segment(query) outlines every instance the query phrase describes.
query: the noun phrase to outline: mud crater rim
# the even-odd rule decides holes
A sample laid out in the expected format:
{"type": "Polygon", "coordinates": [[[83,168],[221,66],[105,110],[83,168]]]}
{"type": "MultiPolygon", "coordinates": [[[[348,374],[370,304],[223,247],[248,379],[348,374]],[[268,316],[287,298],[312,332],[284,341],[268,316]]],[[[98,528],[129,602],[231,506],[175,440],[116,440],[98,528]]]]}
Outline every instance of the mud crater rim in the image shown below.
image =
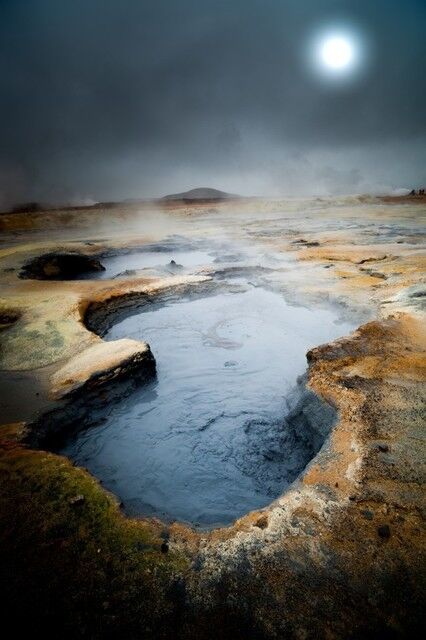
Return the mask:
{"type": "MultiPolygon", "coordinates": [[[[295,380],[291,390],[291,401],[279,414],[279,426],[275,418],[272,422],[266,418],[248,420],[241,425],[245,432],[252,431],[254,440],[250,441],[249,462],[238,460],[238,464],[249,465],[250,469],[260,464],[257,458],[253,463],[253,450],[258,447],[258,440],[265,437],[265,428],[275,432],[273,447],[263,451],[266,466],[284,465],[284,457],[277,443],[282,434],[284,422],[286,430],[287,448],[294,446],[297,456],[304,450],[302,462],[296,461],[292,471],[286,470],[285,482],[281,471],[279,476],[280,488],[270,489],[277,482],[274,473],[266,471],[265,491],[268,496],[257,503],[249,504],[235,513],[214,517],[207,521],[200,517],[191,517],[184,513],[175,515],[170,510],[134,508],[120,489],[113,486],[88,464],[81,462],[59,444],[49,446],[54,450],[66,455],[79,466],[88,467],[93,476],[101,480],[103,485],[123,502],[125,513],[130,516],[155,517],[166,522],[176,521],[202,530],[232,525],[234,521],[253,511],[269,508],[273,502],[287,492],[291,484],[299,479],[323,446],[337,418],[337,412],[306,388],[304,382],[295,380]]],[[[171,308],[176,309],[187,304],[204,305],[225,294],[228,301],[248,294],[254,301],[259,295],[258,291],[241,285],[208,280],[207,282],[188,283],[149,295],[140,292],[129,295],[117,296],[88,306],[84,318],[86,326],[99,335],[104,336],[113,328],[127,319],[142,319],[150,314],[157,314],[161,310],[167,314],[171,308]]],[[[71,424],[69,441],[78,438],[96,428],[86,423],[82,429],[73,430],[72,425],[76,418],[64,413],[60,419],[52,417],[54,423],[67,422],[71,424]]],[[[259,288],[266,300],[270,295],[275,303],[289,306],[281,295],[259,288]]],[[[156,358],[158,347],[155,340],[147,339],[142,328],[141,339],[151,344],[156,358]]],[[[84,405],[88,399],[83,390],[76,410],[84,412],[84,405]]],[[[158,379],[158,372],[156,379],[149,375],[143,380],[145,388],[158,379]]],[[[223,363],[228,373],[234,365],[232,358],[223,363]]],[[[306,372],[305,349],[303,355],[303,368],[300,373],[306,372]]],[[[262,480],[260,475],[254,479],[260,487],[262,480]]],[[[208,421],[208,429],[214,420],[208,421]]],[[[244,404],[241,411],[248,409],[244,404]]],[[[129,337],[125,332],[122,337],[129,337]]],[[[229,416],[223,418],[228,421],[229,416]]]]}
{"type": "MultiPolygon", "coordinates": [[[[266,510],[288,491],[291,484],[300,479],[323,446],[337,419],[337,411],[306,388],[306,352],[324,340],[319,339],[302,347],[297,355],[303,357],[303,365],[287,387],[284,395],[286,402],[274,417],[257,414],[251,406],[251,414],[244,403],[235,415],[250,413],[250,419],[243,420],[240,425],[249,442],[248,461],[237,460],[245,475],[251,477],[243,465],[252,469],[285,463],[280,442],[285,425],[288,451],[303,449],[302,461],[296,461],[285,477],[279,475],[279,489],[275,472],[254,478],[266,487],[261,502],[249,503],[235,513],[226,511],[206,519],[183,512],[174,515],[173,509],[134,507],[120,489],[104,479],[103,474],[66,450],[69,442],[76,442],[84,434],[89,434],[96,430],[99,416],[96,404],[101,396],[100,404],[113,414],[123,401],[131,407],[127,398],[145,393],[159,384],[157,363],[158,345],[155,339],[148,338],[143,329],[137,337],[125,332],[117,337],[113,335],[116,327],[127,321],[142,321],[151,314],[168,313],[169,309],[198,304],[209,306],[218,297],[229,300],[238,296],[256,301],[259,296],[265,299],[261,314],[272,303],[270,317],[274,319],[275,313],[285,322],[285,314],[294,313],[299,305],[288,300],[282,291],[278,292],[267,281],[269,275],[282,270],[282,264],[267,263],[261,264],[245,261],[243,252],[223,254],[212,248],[209,255],[216,258],[210,261],[210,269],[203,269],[204,280],[190,280],[173,283],[162,289],[117,293],[98,301],[93,301],[83,310],[82,321],[87,329],[108,341],[124,338],[134,337],[153,346],[153,353],[140,367],[118,367],[119,376],[106,383],[102,381],[102,372],[69,395],[62,403],[34,422],[29,431],[27,441],[32,446],[48,448],[67,457],[79,466],[85,468],[121,501],[126,515],[146,518],[155,517],[166,522],[176,521],[203,530],[232,525],[235,521],[253,511],[266,510]],[[272,447],[265,439],[265,429],[272,432],[272,447]],[[261,438],[265,441],[260,460],[257,451],[261,438]]],[[[121,261],[131,254],[146,254],[160,249],[154,244],[125,250],[115,249],[103,254],[97,253],[98,257],[119,257],[121,261]]],[[[209,347],[241,348],[234,340],[214,344],[217,337],[213,335],[207,343],[209,347]]],[[[206,426],[198,429],[198,433],[207,432],[216,422],[216,417],[206,419],[206,426]]],[[[222,364],[228,375],[237,363],[231,357],[222,364]]],[[[312,314],[312,309],[301,303],[299,314],[312,314]]],[[[268,331],[261,331],[257,336],[260,342],[268,340],[268,331]]],[[[167,242],[159,251],[166,256],[171,247],[167,242]]],[[[197,247],[192,243],[187,248],[196,254],[197,247]]],[[[277,355],[274,350],[269,359],[275,361],[277,355]]],[[[339,336],[326,334],[326,341],[339,336]]],[[[164,358],[160,367],[160,378],[164,367],[164,358]]],[[[257,398],[262,405],[264,392],[257,398]]],[[[178,257],[180,248],[172,247],[178,257]]],[[[49,252],[41,257],[57,255],[49,252]]],[[[269,385],[263,381],[265,393],[269,385]]],[[[249,306],[247,316],[254,309],[249,306]]],[[[220,414],[218,419],[230,417],[220,414]]],[[[263,372],[270,368],[268,363],[263,372]]],[[[256,487],[253,492],[261,493],[256,487]]]]}

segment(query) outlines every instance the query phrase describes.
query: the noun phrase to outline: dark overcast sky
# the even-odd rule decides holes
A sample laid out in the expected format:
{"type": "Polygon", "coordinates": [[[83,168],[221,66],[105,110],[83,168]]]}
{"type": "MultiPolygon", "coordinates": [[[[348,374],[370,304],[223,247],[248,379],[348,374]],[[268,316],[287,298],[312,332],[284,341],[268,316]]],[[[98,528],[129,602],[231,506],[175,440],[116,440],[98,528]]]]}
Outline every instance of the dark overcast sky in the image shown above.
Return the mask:
{"type": "Polygon", "coordinates": [[[211,186],[244,193],[294,194],[361,191],[416,186],[426,182],[426,0],[0,0],[0,60],[1,70],[0,133],[0,204],[35,199],[55,201],[153,196],[197,186],[211,186]],[[313,39],[320,30],[338,25],[357,34],[363,43],[364,58],[357,75],[342,82],[331,81],[314,72],[310,60],[313,39]]]}

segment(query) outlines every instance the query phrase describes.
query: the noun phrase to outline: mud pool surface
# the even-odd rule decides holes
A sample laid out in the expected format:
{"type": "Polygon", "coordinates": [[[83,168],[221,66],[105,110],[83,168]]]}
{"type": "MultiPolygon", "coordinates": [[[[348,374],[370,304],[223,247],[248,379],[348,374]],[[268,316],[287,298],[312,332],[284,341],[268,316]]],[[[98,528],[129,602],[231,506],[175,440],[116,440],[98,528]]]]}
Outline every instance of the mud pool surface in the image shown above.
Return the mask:
{"type": "Polygon", "coordinates": [[[288,305],[282,295],[257,287],[249,287],[243,291],[178,302],[153,310],[143,311],[116,324],[106,336],[107,340],[129,337],[148,341],[157,361],[157,379],[97,415],[97,425],[80,432],[62,451],[79,465],[86,467],[123,501],[126,511],[131,514],[155,515],[167,520],[176,519],[207,527],[229,523],[246,512],[267,505],[292,482],[316,453],[321,442],[310,433],[293,434],[284,419],[301,392],[296,387],[297,378],[306,370],[306,351],[311,347],[347,333],[354,327],[338,321],[334,310],[314,309],[288,305]]]}

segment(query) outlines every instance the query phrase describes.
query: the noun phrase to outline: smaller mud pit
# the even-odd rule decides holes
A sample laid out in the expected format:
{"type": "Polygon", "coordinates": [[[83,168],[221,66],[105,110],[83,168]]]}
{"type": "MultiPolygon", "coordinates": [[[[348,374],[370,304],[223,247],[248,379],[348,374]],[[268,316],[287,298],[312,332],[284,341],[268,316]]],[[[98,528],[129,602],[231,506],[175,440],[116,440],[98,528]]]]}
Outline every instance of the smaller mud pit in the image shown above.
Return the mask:
{"type": "Polygon", "coordinates": [[[185,274],[213,263],[215,255],[210,251],[205,250],[204,242],[190,241],[183,237],[170,236],[161,242],[149,244],[131,251],[117,251],[102,256],[102,262],[105,267],[103,272],[87,274],[82,278],[99,279],[126,278],[141,275],[147,272],[153,272],[159,275],[168,275],[185,274]]]}
{"type": "Polygon", "coordinates": [[[262,288],[246,286],[245,290],[196,299],[185,299],[161,306],[149,305],[112,327],[105,337],[110,340],[126,337],[147,340],[156,359],[157,378],[116,403],[106,404],[100,410],[93,408],[86,429],[78,432],[60,451],[79,465],[86,467],[123,501],[126,512],[131,515],[154,515],[165,520],[178,520],[208,528],[227,524],[251,510],[264,507],[283,492],[297,477],[324,443],[334,418],[334,412],[301,386],[297,387],[297,379],[306,369],[306,351],[313,346],[349,332],[353,326],[337,322],[335,311],[320,309],[313,310],[289,305],[282,296],[262,288]]]}
{"type": "Polygon", "coordinates": [[[161,274],[161,275],[185,273],[189,270],[207,265],[212,262],[212,258],[208,253],[194,250],[192,251],[178,251],[162,252],[154,251],[117,255],[103,258],[103,263],[105,266],[105,271],[96,273],[85,277],[107,279],[111,278],[130,277],[137,275],[141,270],[152,270],[161,274]]]}
{"type": "Polygon", "coordinates": [[[24,265],[19,275],[20,278],[25,279],[50,280],[69,280],[78,279],[87,274],[91,275],[105,271],[104,266],[96,259],[83,254],[73,253],[49,253],[34,258],[24,265]]]}

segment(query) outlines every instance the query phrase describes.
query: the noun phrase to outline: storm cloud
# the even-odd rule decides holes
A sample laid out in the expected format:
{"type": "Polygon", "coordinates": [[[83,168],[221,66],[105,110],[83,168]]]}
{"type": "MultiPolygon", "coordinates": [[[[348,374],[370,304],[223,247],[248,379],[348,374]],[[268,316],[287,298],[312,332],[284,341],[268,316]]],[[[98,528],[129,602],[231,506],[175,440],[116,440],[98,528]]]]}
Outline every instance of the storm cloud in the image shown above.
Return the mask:
{"type": "Polygon", "coordinates": [[[272,195],[377,191],[426,184],[426,74],[426,2],[419,0],[149,0],[0,0],[0,54],[1,76],[0,126],[0,205],[29,200],[70,202],[156,196],[197,186],[210,186],[239,193],[272,195]],[[331,82],[315,73],[309,59],[313,36],[327,26],[341,25],[360,34],[366,54],[358,75],[341,82],[331,82]]]}

